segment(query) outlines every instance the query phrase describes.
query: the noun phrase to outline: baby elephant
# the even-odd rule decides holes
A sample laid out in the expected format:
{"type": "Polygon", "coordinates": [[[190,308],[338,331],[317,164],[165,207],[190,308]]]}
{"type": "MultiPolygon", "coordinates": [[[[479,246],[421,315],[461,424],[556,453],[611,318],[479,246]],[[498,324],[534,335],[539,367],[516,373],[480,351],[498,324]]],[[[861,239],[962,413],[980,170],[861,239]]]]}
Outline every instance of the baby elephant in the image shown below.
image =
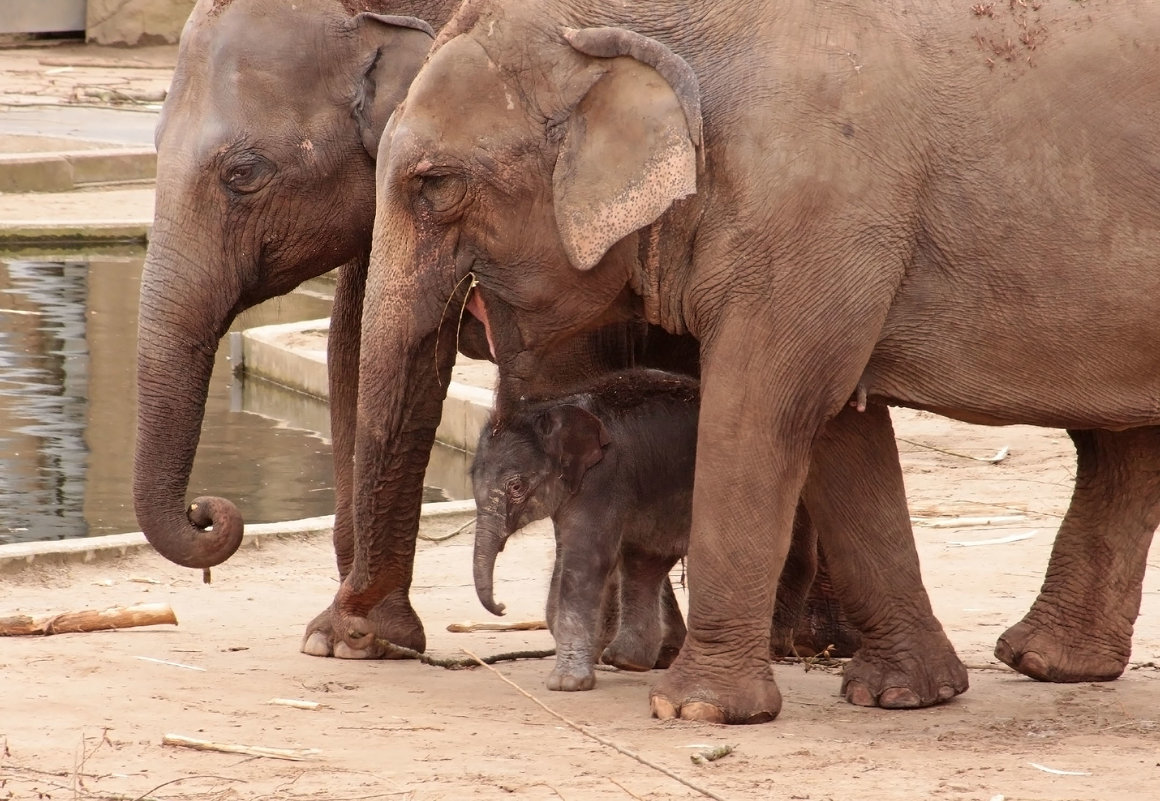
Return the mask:
{"type": "Polygon", "coordinates": [[[648,670],[657,664],[665,645],[675,654],[686,633],[667,578],[671,568],[687,552],[694,470],[699,391],[696,380],[654,370],[627,370],[603,377],[580,393],[553,400],[528,404],[483,430],[471,472],[478,511],[474,559],[475,586],[480,600],[488,610],[501,615],[504,607],[493,600],[493,565],[508,536],[535,520],[551,517],[555,526],[556,558],[546,616],[557,645],[557,662],[546,683],[550,690],[589,690],[595,685],[594,665],[602,638],[602,609],[619,605],[615,639],[603,650],[602,661],[627,669],[648,670]]]}

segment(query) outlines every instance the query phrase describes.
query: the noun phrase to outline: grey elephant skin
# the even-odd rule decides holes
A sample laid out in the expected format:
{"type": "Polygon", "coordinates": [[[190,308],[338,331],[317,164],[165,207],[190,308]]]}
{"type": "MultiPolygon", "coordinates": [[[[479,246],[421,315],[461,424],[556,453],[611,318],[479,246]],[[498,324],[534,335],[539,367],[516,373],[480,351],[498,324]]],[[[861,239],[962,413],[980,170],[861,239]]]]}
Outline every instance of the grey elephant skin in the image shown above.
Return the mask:
{"type": "Polygon", "coordinates": [[[383,135],[378,164],[377,212],[363,332],[354,512],[360,547],[335,601],[340,627],[353,647],[374,635],[365,613],[409,581],[422,477],[452,360],[445,307],[466,301],[485,322],[503,374],[525,378],[553,344],[617,316],[635,316],[700,341],[702,399],[689,553],[689,631],[681,654],[650,692],[653,715],[736,723],[769,721],[782,707],[768,660],[770,614],[800,495],[828,558],[835,588],[864,641],[843,675],[843,694],[852,703],[904,708],[942,703],[967,689],[967,674],[933,613],[921,581],[887,403],[902,404],[986,424],[1022,423],[1069,429],[1078,453],[1076,488],[1039,595],[1027,616],[1001,636],[996,654],[1025,675],[1056,681],[1107,680],[1127,665],[1148,546],[1160,516],[1160,329],[1153,324],[1160,285],[1160,180],[1160,64],[1142,43],[1160,39],[1160,9],[1153,3],[1082,4],[1057,0],[984,9],[949,0],[912,5],[778,2],[654,2],[481,0],[468,2],[445,28],[383,135]]]}
{"type": "Polygon", "coordinates": [[[493,597],[494,564],[508,537],[534,521],[550,517],[555,529],[556,555],[547,611],[548,625],[556,641],[556,665],[546,680],[549,690],[589,690],[595,685],[594,663],[600,661],[633,671],[668,665],[683,641],[686,629],[677,608],[675,617],[662,608],[669,571],[687,551],[692,498],[698,407],[698,384],[694,379],[653,370],[629,370],[604,377],[577,394],[526,405],[483,428],[471,472],[477,508],[473,575],[480,602],[496,615],[505,609],[493,597]],[[604,600],[607,592],[619,592],[615,638],[601,651],[604,600]]]}
{"type": "MultiPolygon", "coordinates": [[[[361,313],[373,214],[374,159],[381,130],[431,43],[431,32],[448,19],[458,2],[305,0],[293,4],[274,0],[199,2],[189,19],[157,138],[159,158],[156,216],[142,289],[138,379],[140,408],[134,491],[140,524],[150,541],[170,560],[193,567],[214,566],[228,557],[241,539],[241,513],[225,498],[200,497],[186,510],[184,500],[199,433],[209,372],[220,335],[239,312],[323,272],[339,269],[328,348],[336,495],[335,549],[340,578],[350,572],[355,544],[350,501],[361,313]]],[[[550,387],[525,382],[511,391],[554,389],[635,362],[695,371],[697,354],[684,340],[638,324],[614,325],[553,350],[550,387]]],[[[426,640],[403,587],[382,600],[371,613],[381,638],[422,650],[426,640]]],[[[301,649],[316,656],[381,657],[381,643],[353,650],[334,634],[328,609],[308,624],[301,649]]],[[[490,357],[482,326],[467,314],[455,336],[461,351],[476,358],[490,357]]],[[[794,575],[801,588],[787,588],[784,597],[802,598],[814,573],[811,559],[794,575]]],[[[803,621],[830,631],[830,612],[824,610],[803,621]]]]}

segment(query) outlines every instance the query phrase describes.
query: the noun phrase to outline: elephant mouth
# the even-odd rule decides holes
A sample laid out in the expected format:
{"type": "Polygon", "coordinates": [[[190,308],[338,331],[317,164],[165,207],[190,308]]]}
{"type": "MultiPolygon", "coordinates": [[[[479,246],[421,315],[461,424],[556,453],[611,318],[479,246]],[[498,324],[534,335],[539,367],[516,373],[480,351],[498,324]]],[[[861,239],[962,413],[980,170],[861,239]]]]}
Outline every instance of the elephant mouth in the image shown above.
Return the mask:
{"type": "Polygon", "coordinates": [[[489,350],[493,360],[497,360],[496,350],[493,335],[484,300],[477,287],[472,286],[469,297],[465,307],[467,311],[483,324],[489,350]]]}

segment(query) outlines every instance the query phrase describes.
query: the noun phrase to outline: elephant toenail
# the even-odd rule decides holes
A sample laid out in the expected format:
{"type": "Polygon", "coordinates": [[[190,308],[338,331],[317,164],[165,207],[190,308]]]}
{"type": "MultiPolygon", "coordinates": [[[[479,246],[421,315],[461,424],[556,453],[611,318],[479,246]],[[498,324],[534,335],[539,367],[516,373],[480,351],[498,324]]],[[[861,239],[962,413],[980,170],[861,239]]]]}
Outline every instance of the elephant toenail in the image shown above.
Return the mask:
{"type": "Polygon", "coordinates": [[[665,720],[676,719],[678,711],[676,706],[667,699],[662,696],[652,696],[650,699],[650,705],[651,713],[654,718],[665,720]]]}
{"type": "Polygon", "coordinates": [[[691,702],[680,707],[680,719],[722,724],[726,721],[724,711],[715,705],[704,702],[691,702]]]}

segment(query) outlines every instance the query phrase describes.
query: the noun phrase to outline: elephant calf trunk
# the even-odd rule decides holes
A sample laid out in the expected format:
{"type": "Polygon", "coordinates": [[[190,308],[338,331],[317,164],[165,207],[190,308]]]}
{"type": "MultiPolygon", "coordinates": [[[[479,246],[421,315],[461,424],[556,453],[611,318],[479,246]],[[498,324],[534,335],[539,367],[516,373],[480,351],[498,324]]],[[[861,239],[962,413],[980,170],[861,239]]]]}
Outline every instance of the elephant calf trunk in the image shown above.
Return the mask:
{"type": "Polygon", "coordinates": [[[484,607],[494,615],[501,616],[505,613],[505,605],[494,600],[493,593],[493,577],[495,564],[498,553],[503,549],[504,537],[489,526],[482,526],[477,523],[473,563],[474,580],[477,596],[484,607]]]}

